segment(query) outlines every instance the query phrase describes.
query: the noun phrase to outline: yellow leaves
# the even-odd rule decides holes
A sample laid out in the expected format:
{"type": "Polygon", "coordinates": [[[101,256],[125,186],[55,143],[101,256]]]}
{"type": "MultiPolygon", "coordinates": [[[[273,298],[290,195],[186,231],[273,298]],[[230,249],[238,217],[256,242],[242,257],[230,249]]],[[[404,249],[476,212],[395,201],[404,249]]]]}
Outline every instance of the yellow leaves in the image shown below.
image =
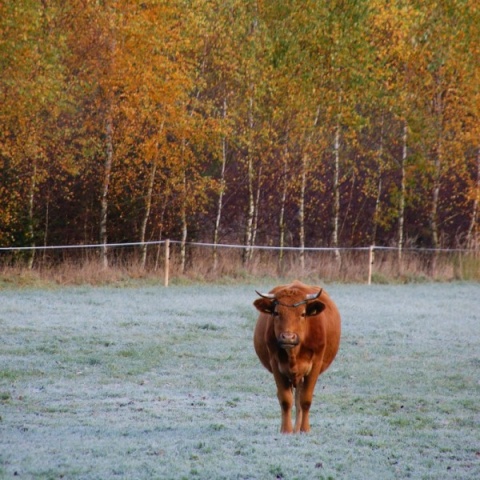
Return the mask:
{"type": "MultiPolygon", "coordinates": [[[[243,2],[238,0],[142,1],[53,0],[48,2],[3,2],[0,12],[0,149],[17,175],[26,177],[16,187],[16,196],[8,199],[4,222],[14,222],[16,211],[11,202],[22,203],[27,183],[29,162],[38,161],[40,202],[51,195],[77,202],[78,209],[90,212],[85,224],[95,232],[102,166],[106,153],[106,120],[113,125],[112,201],[120,218],[133,218],[143,208],[150,172],[154,172],[152,212],[158,217],[165,214],[174,226],[178,210],[165,207],[183,197],[193,218],[217,198],[220,159],[227,158],[226,192],[234,192],[232,211],[243,211],[246,199],[241,196],[248,160],[252,160],[254,183],[266,189],[265,201],[274,205],[285,175],[289,178],[288,194],[296,203],[301,173],[306,173],[312,204],[328,200],[321,210],[329,213],[328,194],[332,187],[332,154],[336,129],[341,129],[339,157],[342,195],[349,195],[354,206],[362,192],[366,203],[375,197],[380,166],[391,189],[398,186],[398,163],[402,148],[400,123],[409,122],[409,174],[419,199],[428,191],[437,140],[442,138],[442,179],[451,183],[457,174],[466,185],[472,174],[471,151],[480,140],[480,83],[478,23],[462,17],[461,4],[451,13],[436,2],[389,2],[385,0],[354,2],[344,11],[345,2],[243,2]],[[388,152],[378,159],[379,144],[388,152]],[[459,28],[451,20],[461,19],[459,28]]],[[[394,216],[395,199],[385,199],[385,228],[394,216]]],[[[472,13],[478,15],[478,8],[467,2],[472,13]]],[[[134,222],[124,230],[133,236],[134,222]]]]}

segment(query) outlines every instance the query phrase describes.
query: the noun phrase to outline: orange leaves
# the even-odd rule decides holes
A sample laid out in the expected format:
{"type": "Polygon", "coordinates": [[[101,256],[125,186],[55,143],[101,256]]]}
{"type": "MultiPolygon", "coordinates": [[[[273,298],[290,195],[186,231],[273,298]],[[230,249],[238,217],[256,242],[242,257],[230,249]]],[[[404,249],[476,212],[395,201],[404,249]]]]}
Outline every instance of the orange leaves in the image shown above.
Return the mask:
{"type": "MultiPolygon", "coordinates": [[[[53,0],[46,2],[2,2],[0,15],[0,181],[11,181],[3,171],[18,177],[11,196],[0,182],[0,197],[4,204],[0,229],[8,223],[8,238],[22,238],[15,230],[28,210],[26,199],[34,162],[37,167],[33,212],[40,237],[44,238],[48,203],[49,226],[75,222],[68,236],[96,241],[106,154],[111,155],[109,238],[136,238],[140,223],[149,225],[145,234],[156,237],[158,224],[172,225],[171,235],[179,235],[174,225],[207,221],[222,183],[225,213],[231,239],[242,241],[244,224],[252,209],[252,225],[265,223],[264,238],[272,244],[281,214],[292,239],[298,238],[298,215],[299,197],[303,187],[306,231],[317,232],[311,242],[329,242],[334,192],[340,194],[340,222],[346,243],[366,238],[374,217],[387,242],[394,240],[402,178],[401,165],[405,148],[406,204],[413,219],[423,218],[431,200],[432,186],[441,184],[439,213],[451,217],[457,208],[466,219],[475,196],[476,174],[475,152],[480,142],[480,56],[479,11],[471,2],[455,2],[452,10],[443,2],[390,2],[383,0],[364,2],[262,2],[233,0],[187,1],[150,0],[142,2],[130,0],[53,0]],[[403,123],[408,124],[408,143],[403,143],[403,123]],[[358,224],[367,225],[361,237],[354,233],[358,224]],[[67,218],[65,205],[72,205],[67,218]],[[141,216],[148,211],[148,222],[141,216]]],[[[47,238],[61,238],[65,231],[60,228],[47,238]]]]}

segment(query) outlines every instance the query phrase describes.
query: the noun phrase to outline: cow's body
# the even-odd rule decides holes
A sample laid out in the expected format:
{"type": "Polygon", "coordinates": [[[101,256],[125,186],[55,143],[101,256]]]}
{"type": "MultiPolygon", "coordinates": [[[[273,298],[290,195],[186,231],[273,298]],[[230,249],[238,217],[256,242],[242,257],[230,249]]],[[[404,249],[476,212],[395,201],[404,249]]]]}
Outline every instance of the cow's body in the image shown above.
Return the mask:
{"type": "Polygon", "coordinates": [[[339,311],[325,291],[315,286],[308,286],[298,281],[290,284],[276,287],[267,294],[260,294],[261,297],[253,303],[260,312],[254,334],[254,348],[261,362],[274,376],[282,415],[281,432],[285,433],[309,431],[309,411],[313,396],[313,391],[319,375],[329,367],[337,353],[340,341],[341,323],[339,311]],[[296,421],[293,429],[291,414],[294,400],[293,393],[295,388],[296,421]]]}

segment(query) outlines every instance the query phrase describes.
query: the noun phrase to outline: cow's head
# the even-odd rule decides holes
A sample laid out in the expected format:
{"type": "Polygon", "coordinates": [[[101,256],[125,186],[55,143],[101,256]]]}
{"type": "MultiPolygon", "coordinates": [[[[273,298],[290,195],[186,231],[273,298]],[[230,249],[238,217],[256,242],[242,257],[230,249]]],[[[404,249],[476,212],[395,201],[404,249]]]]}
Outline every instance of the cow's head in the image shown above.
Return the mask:
{"type": "Polygon", "coordinates": [[[276,339],[279,346],[284,349],[292,348],[303,342],[308,326],[309,317],[313,317],[320,314],[325,308],[325,304],[318,299],[322,292],[321,288],[318,293],[308,294],[296,289],[291,290],[283,290],[274,294],[272,293],[265,294],[256,292],[261,298],[255,300],[254,305],[260,312],[271,315],[273,319],[273,325],[276,339]]]}

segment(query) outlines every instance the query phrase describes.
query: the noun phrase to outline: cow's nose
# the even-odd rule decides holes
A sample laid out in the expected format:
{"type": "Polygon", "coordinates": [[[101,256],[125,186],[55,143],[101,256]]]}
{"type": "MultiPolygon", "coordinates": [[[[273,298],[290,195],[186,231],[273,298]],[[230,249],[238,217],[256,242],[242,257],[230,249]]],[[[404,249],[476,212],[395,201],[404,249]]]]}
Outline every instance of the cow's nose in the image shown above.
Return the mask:
{"type": "Polygon", "coordinates": [[[282,332],[280,335],[279,340],[281,343],[288,344],[297,344],[298,342],[298,336],[296,333],[288,332],[282,332]]]}

